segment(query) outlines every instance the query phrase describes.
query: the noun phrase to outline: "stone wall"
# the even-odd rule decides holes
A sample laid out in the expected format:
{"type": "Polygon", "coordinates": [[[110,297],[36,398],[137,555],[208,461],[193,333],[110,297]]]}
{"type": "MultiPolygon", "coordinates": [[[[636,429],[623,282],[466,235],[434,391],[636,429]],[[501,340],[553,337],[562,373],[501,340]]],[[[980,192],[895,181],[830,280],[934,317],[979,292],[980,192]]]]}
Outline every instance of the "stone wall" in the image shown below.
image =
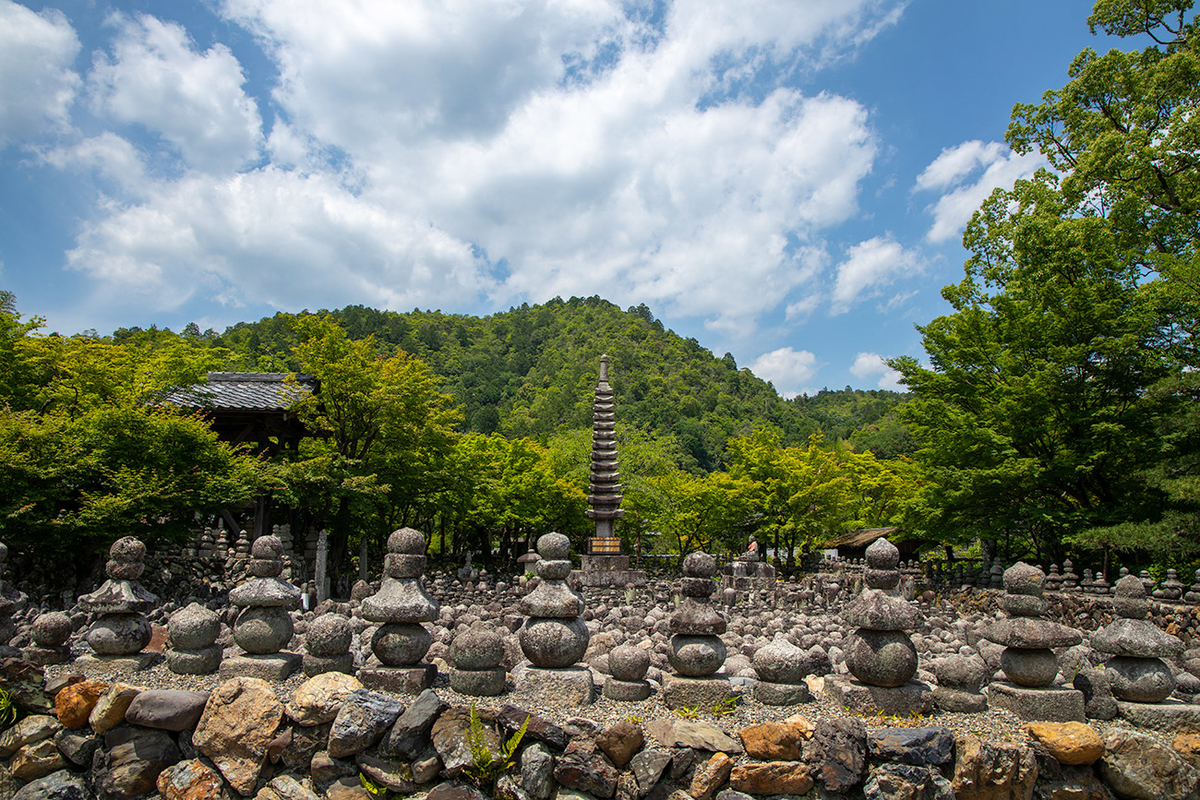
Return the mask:
{"type": "Polygon", "coordinates": [[[854,717],[810,720],[801,716],[728,730],[718,719],[625,719],[604,727],[585,718],[552,718],[511,705],[479,710],[476,733],[495,758],[512,766],[488,776],[473,775],[471,710],[446,704],[432,689],[415,698],[365,691],[355,678],[331,672],[302,683],[284,706],[269,683],[240,677],[219,684],[211,693],[148,689],[72,678],[45,683],[39,671],[8,661],[0,662],[0,679],[28,716],[0,734],[0,796],[18,800],[127,800],[157,794],[166,800],[254,797],[260,800],[369,800],[366,785],[432,800],[478,800],[490,796],[532,800],[605,798],[669,800],[744,800],[748,796],[808,795],[830,798],[1194,798],[1200,785],[1200,736],[1164,738],[1119,727],[1045,723],[1030,724],[1024,741],[994,741],[936,726],[871,726],[854,717]],[[499,750],[524,723],[526,732],[509,760],[499,750]]]}

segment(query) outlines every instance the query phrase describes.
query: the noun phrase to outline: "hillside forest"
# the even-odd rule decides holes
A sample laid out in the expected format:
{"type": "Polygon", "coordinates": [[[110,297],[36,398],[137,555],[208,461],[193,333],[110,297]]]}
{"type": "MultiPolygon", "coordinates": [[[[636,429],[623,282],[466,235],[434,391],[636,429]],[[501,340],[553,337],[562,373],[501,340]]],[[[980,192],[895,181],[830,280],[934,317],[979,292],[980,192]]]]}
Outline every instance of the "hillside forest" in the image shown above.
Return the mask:
{"type": "Polygon", "coordinates": [[[349,572],[363,549],[376,564],[388,532],[409,525],[427,533],[432,557],[459,562],[469,550],[480,563],[510,568],[534,536],[554,530],[569,534],[578,552],[590,530],[585,512],[592,398],[602,352],[612,360],[625,513],[617,528],[627,553],[739,552],[753,533],[789,573],[836,536],[858,528],[896,526],[935,559],[954,553],[1051,563],[1070,555],[1079,567],[1187,567],[1200,545],[1200,363],[1197,340],[1200,269],[1200,62],[1190,0],[1098,0],[1089,19],[1094,31],[1129,39],[1130,50],[1083,51],[1068,68],[1068,82],[1035,104],[1017,104],[1005,138],[1016,152],[1041,152],[1050,166],[985,200],[966,229],[964,278],[942,290],[951,311],[918,327],[926,356],[894,358],[907,393],[839,389],[787,400],[745,368],[665,329],[644,304],[624,310],[599,297],[552,300],[482,317],[416,310],[404,313],[359,307],[284,314],[215,331],[121,328],[107,335],[46,333],[42,318],[23,316],[12,293],[0,294],[0,539],[21,553],[98,553],[116,537],[179,538],[227,510],[243,519],[265,501],[296,530],[329,530],[335,571],[349,572]],[[320,391],[293,409],[314,435],[270,458],[217,439],[203,413],[188,413],[166,400],[214,370],[308,373],[320,380],[320,391]]]}

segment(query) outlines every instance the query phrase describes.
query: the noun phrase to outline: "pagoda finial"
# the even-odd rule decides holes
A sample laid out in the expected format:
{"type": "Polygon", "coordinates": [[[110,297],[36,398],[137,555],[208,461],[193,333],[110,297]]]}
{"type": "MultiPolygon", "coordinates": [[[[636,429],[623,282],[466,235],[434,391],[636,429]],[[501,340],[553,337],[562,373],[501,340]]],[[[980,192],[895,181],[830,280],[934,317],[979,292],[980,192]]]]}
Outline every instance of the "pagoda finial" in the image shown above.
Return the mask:
{"type": "Polygon", "coordinates": [[[608,358],[607,354],[603,354],[600,359],[600,366],[598,383],[605,384],[608,382],[608,358]]]}

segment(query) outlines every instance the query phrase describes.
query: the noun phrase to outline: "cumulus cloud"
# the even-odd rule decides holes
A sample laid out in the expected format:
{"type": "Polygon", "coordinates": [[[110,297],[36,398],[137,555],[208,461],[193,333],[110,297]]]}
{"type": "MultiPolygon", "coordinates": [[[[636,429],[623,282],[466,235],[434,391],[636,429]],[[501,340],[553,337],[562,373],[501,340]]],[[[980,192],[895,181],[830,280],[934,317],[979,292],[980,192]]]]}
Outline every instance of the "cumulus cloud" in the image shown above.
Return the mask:
{"type": "Polygon", "coordinates": [[[890,237],[873,237],[849,248],[846,259],[838,265],[835,284],[832,294],[831,313],[836,314],[846,313],[862,296],[877,296],[886,287],[899,278],[916,274],[923,269],[922,263],[915,253],[904,249],[900,244],[890,237]]]}
{"type": "Polygon", "coordinates": [[[32,140],[43,134],[67,128],[69,112],[81,80],[71,67],[80,46],[73,28],[61,12],[50,8],[38,14],[9,0],[0,0],[0,96],[0,148],[12,142],[32,140]]]}
{"type": "Polygon", "coordinates": [[[261,138],[261,121],[256,104],[242,89],[245,77],[238,61],[224,44],[217,44],[203,53],[197,53],[184,28],[143,14],[135,19],[123,19],[110,56],[98,53],[89,79],[92,103],[97,110],[122,123],[142,124],[176,147],[191,167],[215,172],[235,170],[256,157],[261,138]]]}
{"type": "Polygon", "coordinates": [[[788,346],[761,355],[748,366],[752,372],[759,377],[770,381],[784,398],[789,399],[803,392],[808,393],[811,389],[810,383],[821,367],[814,353],[806,350],[796,350],[788,346]]]}
{"type": "MultiPolygon", "coordinates": [[[[89,86],[94,109],[110,121],[148,129],[184,156],[181,176],[145,178],[125,130],[56,153],[57,162],[114,173],[130,158],[126,194],[98,208],[69,254],[72,267],[115,287],[136,287],[164,309],[204,294],[233,304],[260,300],[282,307],[360,302],[398,308],[421,305],[469,308],[599,293],[623,305],[647,302],[674,318],[693,317],[731,339],[751,335],[763,313],[784,308],[790,321],[810,314],[821,296],[811,284],[827,264],[826,230],[856,214],[860,184],[872,169],[879,148],[864,106],[845,97],[781,88],[764,93],[754,79],[817,64],[853,49],[895,21],[903,3],[896,0],[751,0],[676,0],[660,16],[616,0],[560,0],[530,4],[479,0],[349,1],[331,6],[314,0],[223,0],[219,13],[254,34],[274,68],[273,115],[268,138],[239,62],[223,44],[201,50],[180,26],[148,17],[118,18],[113,45],[95,59],[89,86]]],[[[885,281],[881,272],[840,290],[845,305],[885,281]]]]}
{"type": "Polygon", "coordinates": [[[868,381],[875,380],[877,388],[895,391],[905,391],[905,387],[900,382],[902,376],[900,372],[891,368],[879,354],[871,352],[859,352],[849,369],[850,373],[861,380],[868,381]]]}
{"type": "Polygon", "coordinates": [[[918,175],[914,189],[924,191],[942,191],[942,195],[930,209],[935,220],[926,235],[927,241],[941,243],[961,234],[974,212],[996,188],[1010,188],[1019,179],[1031,177],[1038,168],[1048,165],[1040,154],[1017,155],[999,143],[971,140],[945,150],[918,175]]]}
{"type": "Polygon", "coordinates": [[[131,300],[161,309],[177,307],[199,290],[230,305],[264,303],[283,309],[311,305],[334,307],[369,296],[388,308],[409,308],[420,305],[469,304],[488,286],[470,246],[421,221],[397,217],[324,177],[303,175],[268,167],[215,183],[201,174],[158,185],[144,203],[129,206],[84,228],[76,248],[68,253],[69,264],[131,300]]]}

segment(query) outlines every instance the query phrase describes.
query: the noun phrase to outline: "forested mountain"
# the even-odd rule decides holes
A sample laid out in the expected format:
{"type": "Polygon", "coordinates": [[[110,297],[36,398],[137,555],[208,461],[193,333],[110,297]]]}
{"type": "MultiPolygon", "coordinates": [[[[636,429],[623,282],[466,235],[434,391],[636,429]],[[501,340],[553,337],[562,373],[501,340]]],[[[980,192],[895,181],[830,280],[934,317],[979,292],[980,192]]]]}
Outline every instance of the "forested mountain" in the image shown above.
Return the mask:
{"type": "MultiPolygon", "coordinates": [[[[601,353],[609,354],[619,416],[623,422],[655,434],[673,434],[690,460],[688,468],[706,473],[721,465],[727,440],[767,424],[778,429],[783,445],[803,444],[820,429],[830,442],[859,436],[858,449],[880,443],[890,457],[906,451],[903,442],[888,441],[874,432],[902,396],[894,392],[845,390],[787,402],[769,384],[737,366],[731,354],[719,359],[697,342],[666,330],[645,305],[624,310],[598,297],[572,298],[479,317],[424,311],[402,313],[351,306],[327,313],[355,340],[372,336],[385,351],[403,350],[428,364],[445,382],[443,388],[463,405],[466,430],[546,440],[557,432],[591,425],[591,398],[601,353]]],[[[292,315],[280,314],[255,322],[239,323],[218,334],[210,332],[201,337],[234,353],[233,369],[298,371],[294,348],[298,340],[292,315]]],[[[131,332],[117,331],[116,340],[131,332]]]]}

